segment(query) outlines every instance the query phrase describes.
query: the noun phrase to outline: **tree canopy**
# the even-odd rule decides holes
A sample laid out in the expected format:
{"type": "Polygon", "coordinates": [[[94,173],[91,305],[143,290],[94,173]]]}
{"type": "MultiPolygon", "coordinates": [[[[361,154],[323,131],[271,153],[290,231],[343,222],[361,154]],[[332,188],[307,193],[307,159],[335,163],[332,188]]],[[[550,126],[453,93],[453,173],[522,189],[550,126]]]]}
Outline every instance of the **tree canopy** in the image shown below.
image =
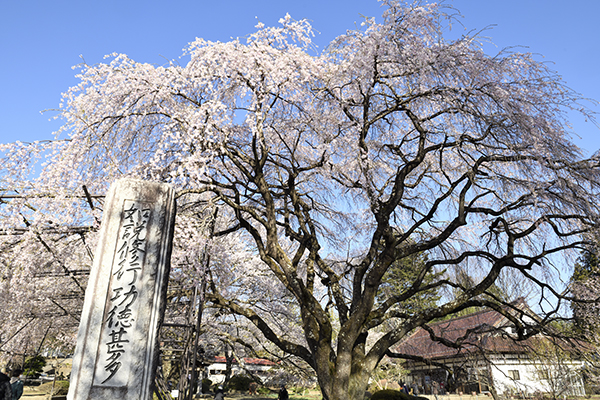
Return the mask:
{"type": "Polygon", "coordinates": [[[315,370],[325,400],[362,399],[369,376],[389,349],[416,328],[471,307],[491,308],[511,316],[522,339],[541,330],[558,315],[565,293],[554,284],[556,263],[580,249],[585,234],[599,227],[598,157],[586,159],[571,141],[566,112],[582,109],[580,96],[567,87],[554,72],[530,54],[509,50],[488,56],[476,35],[447,38],[448,16],[441,5],[386,0],[382,22],[366,18],[364,26],[337,37],[322,54],[313,54],[310,23],[285,16],[278,27],[257,26],[256,33],[224,43],[195,39],[184,52],[188,63],[159,66],[139,63],[122,54],[112,54],[107,63],[81,66],[80,83],[65,92],[60,114],[65,123],[54,140],[1,145],[1,283],[0,331],[12,335],[43,308],[57,310],[54,321],[77,321],[79,304],[73,299],[84,290],[86,280],[75,272],[89,267],[107,185],[122,176],[167,182],[177,189],[178,210],[171,278],[190,287],[200,284],[203,251],[211,252],[206,301],[228,323],[247,333],[237,341],[255,340],[303,361],[315,370]],[[514,317],[507,300],[495,295],[497,277],[508,271],[535,286],[540,319],[514,317]],[[390,270],[408,280],[382,299],[380,288],[390,270]],[[219,209],[212,240],[208,240],[207,226],[215,208],[219,209]],[[469,271],[469,286],[452,278],[451,271],[469,271]],[[414,301],[431,292],[443,295],[435,304],[414,301]]]}
{"type": "Polygon", "coordinates": [[[580,256],[574,266],[569,289],[573,299],[571,306],[573,317],[573,323],[571,327],[575,336],[586,344],[583,352],[579,356],[585,361],[586,365],[583,372],[590,392],[600,392],[600,361],[598,357],[600,350],[600,268],[598,264],[598,237],[591,237],[589,241],[581,251],[580,256]]]}
{"type": "Polygon", "coordinates": [[[570,284],[570,291],[574,295],[575,299],[584,301],[573,301],[572,307],[575,326],[586,334],[591,334],[595,331],[598,331],[598,318],[600,307],[598,303],[600,299],[600,267],[598,263],[598,249],[597,239],[593,239],[580,251],[580,256],[574,266],[570,284]]]}

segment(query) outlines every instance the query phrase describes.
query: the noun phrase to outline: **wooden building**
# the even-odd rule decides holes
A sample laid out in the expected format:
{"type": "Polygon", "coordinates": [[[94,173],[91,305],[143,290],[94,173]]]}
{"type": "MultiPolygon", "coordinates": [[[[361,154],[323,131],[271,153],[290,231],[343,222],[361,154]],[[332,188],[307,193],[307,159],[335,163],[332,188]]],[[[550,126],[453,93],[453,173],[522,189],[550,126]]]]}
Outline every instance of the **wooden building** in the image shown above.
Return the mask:
{"type": "MultiPolygon", "coordinates": [[[[420,328],[397,346],[393,351],[414,358],[403,365],[410,372],[406,380],[407,384],[420,394],[431,394],[435,387],[441,395],[445,392],[470,394],[511,395],[529,396],[538,393],[553,393],[557,395],[585,395],[583,383],[579,373],[583,363],[571,357],[571,352],[567,351],[560,353],[544,351],[544,346],[549,349],[550,339],[537,334],[523,341],[516,341],[515,327],[506,317],[495,311],[487,310],[430,325],[434,337],[442,338],[461,345],[456,347],[449,347],[437,340],[433,340],[427,330],[420,328]]],[[[526,310],[525,302],[521,301],[515,305],[515,311],[526,310]]]]}

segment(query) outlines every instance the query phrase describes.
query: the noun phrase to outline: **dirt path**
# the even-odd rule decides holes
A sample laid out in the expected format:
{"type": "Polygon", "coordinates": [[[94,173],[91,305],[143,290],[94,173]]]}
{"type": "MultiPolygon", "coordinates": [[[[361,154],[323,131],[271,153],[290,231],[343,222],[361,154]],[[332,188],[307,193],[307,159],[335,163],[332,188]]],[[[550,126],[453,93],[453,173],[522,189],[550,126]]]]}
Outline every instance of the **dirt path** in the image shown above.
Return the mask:
{"type": "Polygon", "coordinates": [[[45,395],[37,393],[24,393],[21,398],[23,400],[45,400],[47,399],[47,395],[45,395]]]}
{"type": "MultiPolygon", "coordinates": [[[[33,391],[28,391],[26,390],[20,400],[46,400],[50,397],[46,394],[33,391]]],[[[235,395],[233,396],[225,396],[225,400],[274,400],[274,397],[247,397],[249,396],[244,397],[239,395],[235,395]]],[[[211,396],[207,399],[212,399],[213,397],[211,396]]]]}

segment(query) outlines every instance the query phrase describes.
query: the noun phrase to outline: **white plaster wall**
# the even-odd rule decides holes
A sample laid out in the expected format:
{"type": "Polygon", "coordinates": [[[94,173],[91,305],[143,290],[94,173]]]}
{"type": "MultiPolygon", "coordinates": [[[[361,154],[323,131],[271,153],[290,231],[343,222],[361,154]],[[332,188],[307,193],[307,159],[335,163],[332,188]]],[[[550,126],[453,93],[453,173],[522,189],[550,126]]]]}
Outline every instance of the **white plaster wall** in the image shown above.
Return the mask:
{"type": "MultiPolygon", "coordinates": [[[[492,374],[494,381],[494,385],[499,394],[510,392],[511,388],[519,392],[532,394],[537,391],[547,393],[552,391],[551,386],[547,381],[539,378],[538,370],[534,364],[528,363],[505,363],[492,366],[492,374]],[[520,379],[516,380],[510,379],[509,370],[515,370],[519,371],[520,379]]],[[[582,379],[574,373],[568,385],[565,389],[568,390],[570,395],[585,395],[582,379]]],[[[577,369],[577,365],[573,365],[573,369],[577,369]]]]}
{"type": "MultiPolygon", "coordinates": [[[[211,374],[212,369],[213,370],[217,370],[225,371],[226,369],[226,364],[224,363],[214,363],[207,367],[208,373],[208,379],[210,379],[214,384],[218,384],[223,383],[225,379],[225,375],[223,374],[211,374]]],[[[236,375],[235,374],[239,369],[237,365],[232,365],[232,375],[236,375]]]]}
{"type": "Polygon", "coordinates": [[[519,392],[528,393],[533,393],[537,391],[546,392],[547,389],[540,379],[538,379],[537,371],[531,364],[496,364],[491,369],[494,386],[499,394],[510,392],[511,388],[519,392]],[[515,370],[519,371],[520,379],[516,380],[511,379],[509,373],[510,370],[515,370]]]}
{"type": "MultiPolygon", "coordinates": [[[[213,370],[217,370],[226,371],[226,363],[214,363],[207,367],[208,374],[208,378],[215,384],[223,383],[225,380],[225,374],[211,374],[210,371],[213,370]]],[[[247,369],[256,373],[265,372],[271,369],[271,366],[249,364],[245,366],[247,369]]],[[[242,368],[236,364],[232,364],[232,376],[243,372],[242,368]]]]}

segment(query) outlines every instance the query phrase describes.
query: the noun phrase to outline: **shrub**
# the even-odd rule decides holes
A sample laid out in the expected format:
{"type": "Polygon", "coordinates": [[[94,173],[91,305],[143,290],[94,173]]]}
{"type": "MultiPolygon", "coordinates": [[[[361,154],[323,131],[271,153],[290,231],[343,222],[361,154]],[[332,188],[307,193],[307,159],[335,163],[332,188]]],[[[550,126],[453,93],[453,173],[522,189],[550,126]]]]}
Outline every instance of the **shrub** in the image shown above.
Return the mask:
{"type": "Polygon", "coordinates": [[[257,389],[257,393],[260,394],[268,394],[273,393],[271,392],[273,391],[266,387],[260,387],[257,389]]]}
{"type": "Polygon", "coordinates": [[[54,384],[53,395],[57,395],[62,396],[67,394],[69,386],[69,381],[65,380],[57,380],[54,382],[47,382],[39,386],[38,391],[45,394],[50,394],[52,390],[52,387],[54,384]]]}
{"type": "Polygon", "coordinates": [[[371,400],[429,400],[425,397],[415,396],[409,395],[401,391],[397,390],[386,389],[376,392],[372,395],[371,400]]]}
{"type": "Polygon", "coordinates": [[[42,372],[43,368],[46,364],[46,361],[44,357],[40,355],[36,355],[29,358],[25,361],[24,366],[24,373],[27,377],[31,377],[35,378],[39,377],[40,373],[42,372]]]}
{"type": "Polygon", "coordinates": [[[64,396],[62,395],[67,395],[69,387],[69,381],[64,380],[66,381],[55,381],[54,392],[53,390],[53,395],[59,395],[64,396]]]}
{"type": "Polygon", "coordinates": [[[227,389],[236,391],[245,392],[249,390],[249,384],[254,381],[252,378],[246,375],[240,374],[241,375],[236,375],[232,377],[229,381],[227,385],[227,389]]]}
{"type": "Polygon", "coordinates": [[[202,393],[206,393],[210,392],[211,388],[211,387],[213,384],[213,383],[210,379],[206,378],[204,378],[201,383],[202,393]]]}

